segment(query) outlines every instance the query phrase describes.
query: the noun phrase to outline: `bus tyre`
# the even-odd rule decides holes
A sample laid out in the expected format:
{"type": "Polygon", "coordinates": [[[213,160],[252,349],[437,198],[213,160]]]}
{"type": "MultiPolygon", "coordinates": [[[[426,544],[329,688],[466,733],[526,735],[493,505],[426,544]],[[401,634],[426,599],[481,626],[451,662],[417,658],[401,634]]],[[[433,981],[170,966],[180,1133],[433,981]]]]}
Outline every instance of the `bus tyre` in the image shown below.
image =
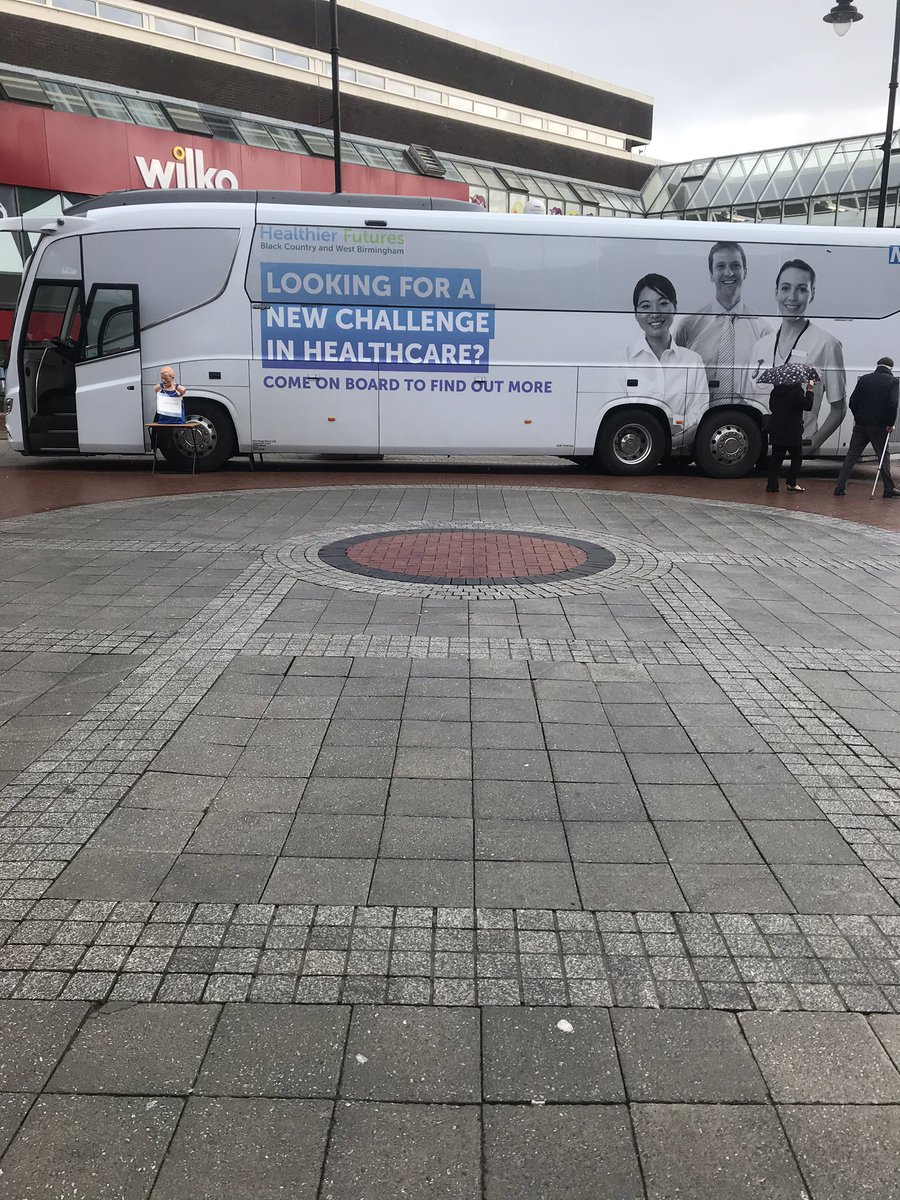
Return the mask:
{"type": "Polygon", "coordinates": [[[661,422],[653,415],[645,410],[634,408],[625,408],[615,412],[605,419],[598,433],[595,448],[595,462],[606,473],[616,475],[640,475],[649,473],[657,468],[668,449],[665,433],[661,422]]]}
{"type": "Polygon", "coordinates": [[[196,470],[206,472],[218,469],[233,456],[237,448],[235,432],[231,418],[223,407],[210,401],[185,397],[185,418],[187,422],[198,422],[201,427],[193,430],[174,427],[171,433],[164,430],[159,442],[160,451],[168,463],[175,469],[191,470],[195,445],[192,439],[196,438],[196,470]]]}
{"type": "Polygon", "coordinates": [[[754,470],[764,449],[762,432],[756,420],[747,413],[737,410],[723,410],[714,409],[701,425],[696,438],[694,455],[697,465],[708,475],[719,478],[735,478],[745,476],[754,470]]]}

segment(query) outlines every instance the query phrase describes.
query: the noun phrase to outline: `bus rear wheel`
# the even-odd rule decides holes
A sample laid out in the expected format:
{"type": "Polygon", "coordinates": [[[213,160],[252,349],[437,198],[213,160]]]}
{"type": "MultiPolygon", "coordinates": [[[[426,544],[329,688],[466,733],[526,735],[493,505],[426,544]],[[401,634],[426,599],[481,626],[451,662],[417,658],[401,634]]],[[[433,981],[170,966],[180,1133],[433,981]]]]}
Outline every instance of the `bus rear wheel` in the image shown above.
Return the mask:
{"type": "Polygon", "coordinates": [[[707,475],[719,478],[735,478],[747,475],[755,468],[763,449],[763,439],[760,427],[750,415],[739,410],[722,409],[720,414],[714,408],[711,414],[704,420],[697,434],[694,452],[695,462],[707,475]]]}
{"type": "Polygon", "coordinates": [[[188,470],[192,468],[194,449],[196,444],[196,470],[205,472],[219,469],[236,452],[236,438],[231,418],[220,405],[204,400],[185,397],[185,419],[189,422],[197,422],[201,427],[193,430],[173,427],[172,431],[163,430],[159,442],[159,449],[169,465],[177,469],[188,470]]]}
{"type": "Polygon", "coordinates": [[[602,470],[612,475],[640,475],[649,473],[658,467],[667,450],[667,443],[662,424],[655,416],[641,409],[626,408],[615,412],[605,419],[598,434],[595,447],[595,460],[602,470]]]}

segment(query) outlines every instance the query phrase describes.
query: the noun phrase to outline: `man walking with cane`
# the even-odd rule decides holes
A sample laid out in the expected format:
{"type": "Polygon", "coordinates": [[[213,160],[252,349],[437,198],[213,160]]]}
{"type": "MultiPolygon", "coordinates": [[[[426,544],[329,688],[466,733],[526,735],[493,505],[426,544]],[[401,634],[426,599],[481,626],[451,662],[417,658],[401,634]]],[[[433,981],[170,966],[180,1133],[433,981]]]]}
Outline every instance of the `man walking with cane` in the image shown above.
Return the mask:
{"type": "Polygon", "coordinates": [[[896,489],[891,473],[887,444],[897,418],[900,383],[893,375],[894,360],[883,356],[878,361],[875,371],[860,377],[850,398],[849,407],[854,417],[854,426],[846,455],[843,461],[834,491],[835,496],[845,495],[847,481],[854,467],[869,444],[880,458],[879,466],[884,498],[900,498],[900,492],[896,489]]]}

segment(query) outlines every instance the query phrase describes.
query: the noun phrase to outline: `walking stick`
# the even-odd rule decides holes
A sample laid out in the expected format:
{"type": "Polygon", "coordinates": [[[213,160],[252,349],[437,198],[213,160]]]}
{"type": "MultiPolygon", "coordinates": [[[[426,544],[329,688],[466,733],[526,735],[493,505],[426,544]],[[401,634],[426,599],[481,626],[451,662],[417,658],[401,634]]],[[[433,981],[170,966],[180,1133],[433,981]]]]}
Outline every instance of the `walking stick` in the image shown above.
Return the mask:
{"type": "Polygon", "coordinates": [[[890,430],[886,430],[884,446],[878,466],[870,498],[874,498],[875,493],[888,447],[890,434],[890,430]]]}

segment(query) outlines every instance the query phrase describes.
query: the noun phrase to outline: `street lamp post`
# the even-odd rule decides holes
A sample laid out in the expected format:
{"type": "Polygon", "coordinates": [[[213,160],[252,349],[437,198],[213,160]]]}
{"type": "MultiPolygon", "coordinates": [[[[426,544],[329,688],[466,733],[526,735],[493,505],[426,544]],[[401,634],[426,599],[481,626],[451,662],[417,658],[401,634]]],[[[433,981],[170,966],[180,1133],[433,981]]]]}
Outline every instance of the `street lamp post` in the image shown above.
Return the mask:
{"type": "Polygon", "coordinates": [[[330,0],[331,49],[332,81],[332,115],[334,150],[334,193],[342,193],[341,113],[340,104],[339,48],[338,39],[338,17],[337,0],[330,0]]]}
{"type": "MultiPolygon", "coordinates": [[[[892,64],[886,128],[883,152],[876,226],[884,227],[894,128],[894,120],[896,97],[898,86],[898,64],[900,64],[900,0],[897,0],[893,39],[892,64]]],[[[847,33],[853,24],[863,18],[863,14],[858,11],[852,0],[837,0],[836,4],[822,19],[831,25],[840,37],[847,33]]]]}

